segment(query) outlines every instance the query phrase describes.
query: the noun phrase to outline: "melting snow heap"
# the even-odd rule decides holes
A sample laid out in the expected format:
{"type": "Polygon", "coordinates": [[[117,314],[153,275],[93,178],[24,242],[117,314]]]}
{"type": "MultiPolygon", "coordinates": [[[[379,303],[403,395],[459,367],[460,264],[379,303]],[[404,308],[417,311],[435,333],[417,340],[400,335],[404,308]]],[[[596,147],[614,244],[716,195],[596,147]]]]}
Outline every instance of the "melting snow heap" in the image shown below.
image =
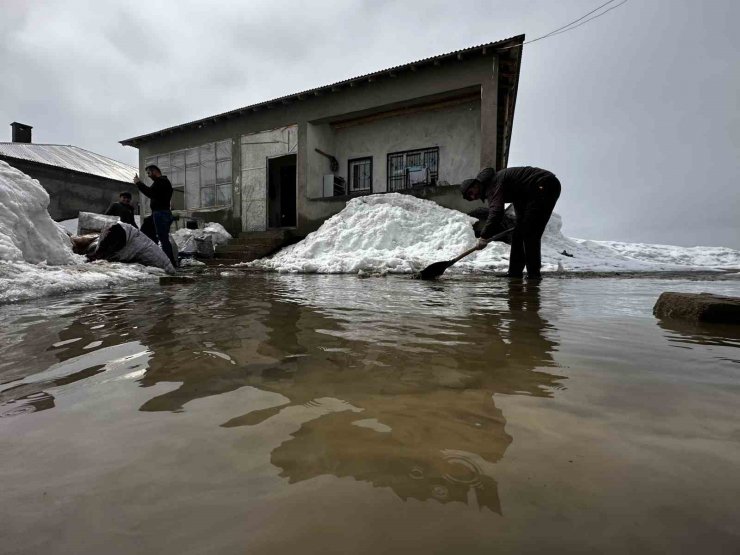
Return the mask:
{"type": "MultiPolygon", "coordinates": [[[[348,202],[344,210],[325,221],[322,226],[299,243],[285,248],[275,255],[248,264],[255,267],[283,272],[308,273],[413,273],[434,262],[451,259],[473,246],[476,242],[471,224],[476,220],[461,212],[442,207],[434,202],[396,193],[387,193],[356,198],[348,202]]],[[[562,218],[554,212],[542,240],[543,271],[553,271],[559,268],[568,271],[665,271],[698,270],[740,267],[740,251],[721,247],[684,247],[636,244],[572,239],[562,234],[562,218]],[[561,255],[564,250],[574,257],[561,255]]],[[[509,246],[496,241],[452,267],[448,272],[503,271],[508,267],[509,246]]]]}
{"type": "Polygon", "coordinates": [[[70,240],[63,228],[54,222],[48,213],[49,197],[39,182],[0,160],[0,304],[70,291],[85,290],[138,281],[145,278],[155,278],[163,273],[159,270],[138,265],[104,263],[86,264],[84,257],[73,254],[70,240]]]}

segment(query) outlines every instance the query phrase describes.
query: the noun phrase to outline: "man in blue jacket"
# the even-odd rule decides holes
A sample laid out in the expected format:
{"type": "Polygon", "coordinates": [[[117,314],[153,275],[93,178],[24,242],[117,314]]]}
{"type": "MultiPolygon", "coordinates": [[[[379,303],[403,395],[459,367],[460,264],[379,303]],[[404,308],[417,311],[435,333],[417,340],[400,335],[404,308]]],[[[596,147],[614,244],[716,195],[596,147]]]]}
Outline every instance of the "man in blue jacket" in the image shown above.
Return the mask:
{"type": "Polygon", "coordinates": [[[482,249],[489,243],[488,239],[502,230],[505,203],[513,203],[517,222],[512,237],[508,277],[521,278],[526,265],[528,279],[541,279],[541,238],[560,194],[561,184],[554,174],[544,169],[527,166],[504,169],[497,172],[492,168],[483,168],[476,178],[465,180],[461,185],[462,196],[467,200],[482,200],[488,204],[488,218],[478,241],[478,248],[482,249]]]}
{"type": "Polygon", "coordinates": [[[136,174],[133,180],[141,193],[150,198],[150,206],[152,213],[142,221],[141,229],[153,242],[161,244],[162,249],[175,267],[177,267],[177,260],[169,239],[169,231],[173,218],[170,206],[173,189],[171,184],[167,177],[163,175],[157,165],[150,165],[145,168],[147,175],[153,182],[151,186],[146,186],[136,174]]]}

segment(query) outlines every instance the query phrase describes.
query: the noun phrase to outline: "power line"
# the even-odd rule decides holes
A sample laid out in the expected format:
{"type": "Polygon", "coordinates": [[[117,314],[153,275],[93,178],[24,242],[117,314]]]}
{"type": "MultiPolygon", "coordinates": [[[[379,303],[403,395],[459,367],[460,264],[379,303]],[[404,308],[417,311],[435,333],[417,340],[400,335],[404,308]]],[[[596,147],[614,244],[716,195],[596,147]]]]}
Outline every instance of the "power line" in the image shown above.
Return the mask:
{"type": "Polygon", "coordinates": [[[615,2],[617,0],[610,0],[608,1],[580,17],[546,34],[531,40],[524,42],[520,45],[511,46],[502,48],[500,50],[515,48],[541,40],[553,36],[567,32],[576,28],[603,15],[627,2],[629,0],[623,0],[618,4],[592,17],[582,21],[590,15],[615,2]],[[578,25],[573,24],[578,23],[578,25]]]}
{"type": "Polygon", "coordinates": [[[553,32],[548,36],[553,36],[564,33],[568,31],[572,30],[586,23],[604,15],[610,11],[620,6],[629,0],[623,0],[618,4],[611,7],[603,12],[592,17],[578,24],[564,30],[557,32],[553,32]]]}

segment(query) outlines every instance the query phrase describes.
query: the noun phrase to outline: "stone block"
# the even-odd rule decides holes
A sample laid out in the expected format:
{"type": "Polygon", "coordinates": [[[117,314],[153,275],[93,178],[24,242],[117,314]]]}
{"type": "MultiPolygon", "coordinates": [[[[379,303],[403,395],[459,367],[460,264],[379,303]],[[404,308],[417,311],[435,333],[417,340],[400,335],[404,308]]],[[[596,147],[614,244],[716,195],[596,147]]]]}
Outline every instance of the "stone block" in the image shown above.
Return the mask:
{"type": "Polygon", "coordinates": [[[731,324],[740,324],[740,298],[704,293],[689,293],[665,292],[660,295],[653,309],[653,314],[659,318],[681,319],[691,321],[731,324]]]}

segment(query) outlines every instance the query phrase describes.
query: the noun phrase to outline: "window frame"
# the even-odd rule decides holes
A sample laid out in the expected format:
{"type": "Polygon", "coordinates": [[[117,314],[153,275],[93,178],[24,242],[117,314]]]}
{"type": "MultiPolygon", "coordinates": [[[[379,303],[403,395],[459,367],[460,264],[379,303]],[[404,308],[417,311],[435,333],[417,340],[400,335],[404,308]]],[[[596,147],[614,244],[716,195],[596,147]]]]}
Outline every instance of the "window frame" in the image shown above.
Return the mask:
{"type": "Polygon", "coordinates": [[[347,182],[346,180],[347,188],[346,193],[349,195],[353,195],[372,194],[373,190],[373,156],[365,156],[349,159],[347,162],[347,182]],[[354,186],[352,170],[352,164],[358,162],[369,162],[369,188],[363,189],[353,189],[354,186]]]}

